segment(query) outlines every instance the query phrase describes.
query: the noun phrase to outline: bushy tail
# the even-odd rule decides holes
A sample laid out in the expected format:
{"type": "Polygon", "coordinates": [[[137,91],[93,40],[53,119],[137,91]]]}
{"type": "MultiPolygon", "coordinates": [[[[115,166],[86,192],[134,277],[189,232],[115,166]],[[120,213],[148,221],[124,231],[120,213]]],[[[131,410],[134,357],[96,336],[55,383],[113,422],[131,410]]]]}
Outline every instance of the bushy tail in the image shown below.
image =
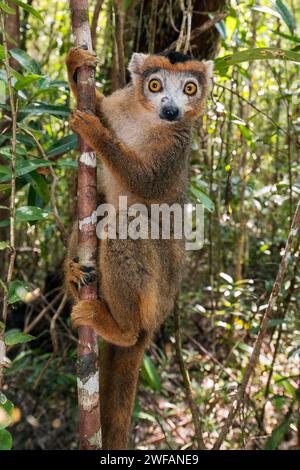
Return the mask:
{"type": "Polygon", "coordinates": [[[101,421],[102,427],[103,449],[108,450],[113,450],[126,449],[128,441],[131,420],[133,409],[140,366],[147,343],[147,339],[145,336],[140,338],[134,346],[126,348],[115,346],[106,342],[101,361],[100,376],[101,396],[101,421]]]}

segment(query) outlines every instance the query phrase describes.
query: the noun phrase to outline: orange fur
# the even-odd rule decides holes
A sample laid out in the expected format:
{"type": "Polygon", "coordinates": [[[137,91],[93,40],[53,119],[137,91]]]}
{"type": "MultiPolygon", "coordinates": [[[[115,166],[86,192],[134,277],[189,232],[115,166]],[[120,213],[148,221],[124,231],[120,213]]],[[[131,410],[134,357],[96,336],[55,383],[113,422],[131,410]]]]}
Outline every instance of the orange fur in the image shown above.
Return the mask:
{"type": "MultiPolygon", "coordinates": [[[[102,165],[102,182],[105,199],[118,210],[118,197],[125,194],[129,197],[128,204],[142,203],[149,207],[151,203],[183,204],[186,200],[186,194],[189,165],[189,151],[192,125],[197,116],[203,111],[208,90],[209,72],[207,65],[196,61],[172,64],[165,56],[145,56],[134,76],[133,83],[107,97],[97,94],[97,116],[76,110],[71,114],[70,125],[99,155],[102,165]],[[192,109],[181,121],[170,123],[160,119],[145,101],[142,91],[143,71],[153,66],[173,71],[190,71],[201,72],[202,92],[192,109]]],[[[73,306],[72,319],[74,326],[89,325],[107,341],[101,371],[101,411],[104,449],[126,449],[140,364],[146,347],[156,331],[172,309],[182,276],[184,261],[184,240],[113,239],[101,240],[99,247],[98,279],[100,301],[79,301],[73,306]]],[[[77,244],[77,224],[74,225],[65,266],[67,286],[76,301],[74,293],[74,284],[86,270],[85,266],[73,266],[72,259],[76,256],[77,244]]],[[[71,88],[76,96],[76,83],[74,75],[78,67],[84,65],[95,66],[95,58],[85,51],[76,48],[70,50],[67,57],[68,75],[71,88]]]]}

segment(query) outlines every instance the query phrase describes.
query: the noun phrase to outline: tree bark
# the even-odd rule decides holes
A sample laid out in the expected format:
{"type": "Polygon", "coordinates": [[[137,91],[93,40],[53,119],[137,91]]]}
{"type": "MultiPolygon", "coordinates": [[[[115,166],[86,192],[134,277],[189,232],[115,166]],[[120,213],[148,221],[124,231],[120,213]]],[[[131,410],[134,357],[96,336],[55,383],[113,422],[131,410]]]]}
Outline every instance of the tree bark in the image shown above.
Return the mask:
{"type": "MultiPolygon", "coordinates": [[[[99,391],[98,336],[90,327],[80,327],[78,331],[79,336],[77,370],[78,392],[80,427],[80,448],[86,450],[96,450],[101,448],[101,435],[99,391]]],[[[78,231],[78,251],[80,264],[93,266],[96,270],[97,258],[96,214],[97,202],[96,157],[95,152],[85,144],[83,140],[79,138],[78,187],[78,218],[79,222],[78,231]]],[[[92,51],[92,44],[90,28],[88,18],[88,0],[70,0],[72,20],[72,26],[77,45],[92,51]]],[[[95,74],[94,69],[87,67],[81,67],[78,71],[77,79],[78,95],[78,108],[87,112],[95,113],[95,74]]],[[[97,287],[96,283],[81,287],[79,294],[80,300],[97,300],[97,287]]]]}

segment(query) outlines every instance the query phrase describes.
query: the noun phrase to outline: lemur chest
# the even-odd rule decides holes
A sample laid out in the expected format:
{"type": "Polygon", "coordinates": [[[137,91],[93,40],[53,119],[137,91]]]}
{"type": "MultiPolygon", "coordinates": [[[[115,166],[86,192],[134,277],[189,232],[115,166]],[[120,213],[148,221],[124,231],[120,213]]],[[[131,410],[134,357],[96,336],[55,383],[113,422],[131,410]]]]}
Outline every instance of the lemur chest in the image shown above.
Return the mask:
{"type": "Polygon", "coordinates": [[[133,119],[124,115],[122,119],[111,121],[111,126],[118,140],[122,142],[128,149],[133,151],[138,154],[143,153],[145,142],[145,138],[148,133],[148,129],[145,129],[145,126],[133,119]]]}

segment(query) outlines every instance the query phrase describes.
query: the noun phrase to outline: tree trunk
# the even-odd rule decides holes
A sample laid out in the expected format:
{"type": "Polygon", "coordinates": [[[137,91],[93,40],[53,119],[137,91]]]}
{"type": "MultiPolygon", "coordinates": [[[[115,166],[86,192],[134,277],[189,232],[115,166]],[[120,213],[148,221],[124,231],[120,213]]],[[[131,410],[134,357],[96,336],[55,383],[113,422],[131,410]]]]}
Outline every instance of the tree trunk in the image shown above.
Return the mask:
{"type": "MultiPolygon", "coordinates": [[[[79,337],[78,352],[77,372],[80,425],[80,448],[86,450],[96,450],[101,448],[101,433],[99,395],[98,336],[90,327],[80,327],[78,333],[79,337]]],[[[78,173],[78,241],[79,245],[78,250],[81,265],[92,265],[96,270],[97,260],[96,212],[97,206],[96,155],[97,154],[87,146],[83,140],[79,138],[79,152],[80,150],[78,173]]],[[[88,16],[88,0],[70,0],[73,31],[75,35],[77,46],[84,47],[92,51],[92,44],[88,16]]],[[[78,108],[85,111],[95,112],[95,74],[93,69],[89,67],[83,67],[78,70],[77,82],[78,92],[78,108]]],[[[86,286],[81,287],[79,294],[80,300],[97,300],[97,283],[86,286]]]]}

